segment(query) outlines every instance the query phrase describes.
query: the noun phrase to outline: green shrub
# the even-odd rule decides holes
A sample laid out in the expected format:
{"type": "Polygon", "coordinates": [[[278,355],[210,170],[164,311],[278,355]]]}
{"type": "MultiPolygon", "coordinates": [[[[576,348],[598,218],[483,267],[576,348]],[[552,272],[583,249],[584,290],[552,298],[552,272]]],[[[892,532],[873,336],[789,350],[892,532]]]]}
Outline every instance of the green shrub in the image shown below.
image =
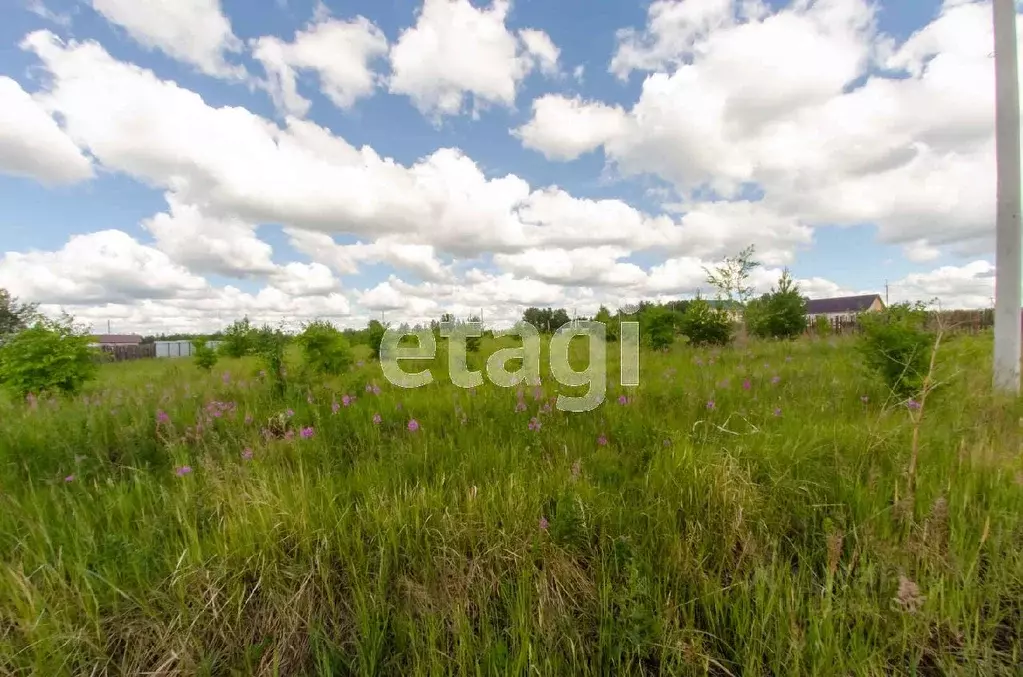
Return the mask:
{"type": "Polygon", "coordinates": [[[821,315],[815,317],[813,326],[814,332],[817,336],[822,338],[829,336],[832,332],[832,325],[828,318],[821,315]]]}
{"type": "Polygon", "coordinates": [[[240,358],[252,354],[256,347],[256,331],[252,326],[248,317],[244,318],[233,323],[225,330],[219,348],[219,352],[227,357],[240,358]]]}
{"type": "Polygon", "coordinates": [[[686,336],[692,345],[727,345],[731,340],[733,327],[726,311],[714,308],[704,299],[695,299],[687,308],[680,321],[681,333],[686,336]]]}
{"type": "Polygon", "coordinates": [[[778,286],[769,293],[748,303],[745,315],[747,329],[752,335],[764,338],[793,339],[805,333],[807,323],[806,314],[806,300],[800,293],[798,286],[790,276],[786,269],[779,280],[778,286]]]}
{"type": "Polygon", "coordinates": [[[649,310],[641,316],[643,327],[643,332],[650,346],[656,350],[663,350],[673,345],[676,335],[676,327],[681,324],[682,314],[659,307],[655,307],[649,310]]]}
{"type": "Polygon", "coordinates": [[[58,392],[64,394],[76,394],[83,384],[94,376],[97,368],[97,351],[90,347],[91,339],[84,329],[75,326],[70,317],[59,321],[40,320],[30,327],[10,336],[0,348],[0,383],[23,397],[31,393],[58,392]]]}
{"type": "Polygon", "coordinates": [[[297,341],[302,349],[305,363],[310,370],[318,374],[335,375],[342,373],[349,367],[352,361],[352,355],[350,345],[342,332],[326,321],[316,321],[307,325],[302,333],[297,337],[297,341]]]}
{"type": "Polygon", "coordinates": [[[373,359],[379,359],[380,355],[381,344],[386,330],[386,327],[380,322],[376,320],[370,320],[368,327],[368,333],[369,343],[372,353],[373,359]]]}
{"type": "Polygon", "coordinates": [[[858,317],[862,331],[859,341],[859,350],[867,367],[877,374],[894,393],[901,397],[914,396],[920,392],[929,367],[931,352],[935,339],[934,333],[927,329],[927,312],[922,304],[903,303],[894,305],[881,312],[863,313],[858,317]]]}
{"type": "Polygon", "coordinates": [[[261,329],[256,332],[255,350],[266,374],[271,380],[273,392],[278,395],[283,395],[286,389],[286,375],[285,350],[289,339],[282,330],[273,328],[265,324],[261,329]]]}
{"type": "Polygon", "coordinates": [[[193,340],[192,344],[194,348],[194,359],[197,366],[202,369],[208,372],[215,366],[218,360],[217,352],[209,346],[206,338],[201,337],[193,340]]]}

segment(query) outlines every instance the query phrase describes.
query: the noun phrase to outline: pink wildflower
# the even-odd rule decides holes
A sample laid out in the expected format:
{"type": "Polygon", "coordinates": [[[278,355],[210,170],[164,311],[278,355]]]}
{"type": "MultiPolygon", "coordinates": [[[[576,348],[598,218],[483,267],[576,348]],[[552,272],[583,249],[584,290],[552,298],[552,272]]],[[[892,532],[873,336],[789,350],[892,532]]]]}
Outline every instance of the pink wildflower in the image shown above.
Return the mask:
{"type": "Polygon", "coordinates": [[[606,436],[602,434],[598,437],[597,442],[599,446],[607,446],[608,442],[608,440],[606,436]]]}
{"type": "Polygon", "coordinates": [[[189,465],[178,466],[175,471],[177,476],[182,477],[191,473],[192,469],[189,465]]]}
{"type": "Polygon", "coordinates": [[[414,419],[410,419],[407,425],[408,431],[414,432],[418,431],[419,427],[419,423],[414,419]]]}
{"type": "Polygon", "coordinates": [[[523,400],[519,400],[516,405],[515,410],[516,413],[526,411],[527,407],[523,400]]]}
{"type": "Polygon", "coordinates": [[[709,400],[706,405],[707,410],[712,410],[715,408],[715,404],[714,400],[709,400]]]}
{"type": "Polygon", "coordinates": [[[64,480],[65,483],[69,483],[75,480],[75,476],[72,474],[65,477],[64,480]]]}
{"type": "Polygon", "coordinates": [[[372,420],[374,424],[378,425],[382,422],[382,418],[380,414],[378,413],[374,413],[372,420]]]}
{"type": "Polygon", "coordinates": [[[337,414],[340,408],[340,404],[336,401],[333,401],[331,406],[332,412],[333,414],[337,414]]]}
{"type": "Polygon", "coordinates": [[[354,397],[346,394],[342,398],[342,403],[344,407],[350,406],[354,401],[354,397]]]}
{"type": "Polygon", "coordinates": [[[619,396],[617,402],[618,400],[619,406],[620,405],[624,406],[628,404],[629,400],[627,396],[623,394],[619,396]]]}
{"type": "Polygon", "coordinates": [[[241,455],[244,460],[251,460],[253,457],[253,452],[249,447],[243,450],[241,455]]]}
{"type": "Polygon", "coordinates": [[[314,436],[314,428],[310,426],[301,428],[300,434],[302,438],[306,439],[310,438],[314,436]]]}
{"type": "Polygon", "coordinates": [[[549,523],[546,517],[541,516],[539,520],[539,529],[542,531],[547,531],[549,527],[549,523]]]}
{"type": "Polygon", "coordinates": [[[529,431],[539,431],[541,427],[541,424],[538,418],[533,417],[528,424],[529,431]]]}
{"type": "Polygon", "coordinates": [[[161,409],[157,410],[156,417],[157,423],[161,425],[166,424],[170,422],[170,418],[168,414],[161,409]]]}

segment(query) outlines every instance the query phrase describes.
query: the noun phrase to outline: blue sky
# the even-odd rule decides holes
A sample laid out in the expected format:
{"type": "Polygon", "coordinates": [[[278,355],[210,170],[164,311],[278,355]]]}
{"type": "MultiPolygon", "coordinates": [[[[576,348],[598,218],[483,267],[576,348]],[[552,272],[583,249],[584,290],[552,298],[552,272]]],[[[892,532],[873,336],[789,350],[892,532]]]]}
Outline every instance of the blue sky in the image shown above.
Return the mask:
{"type": "MultiPolygon", "coordinates": [[[[322,315],[355,325],[381,310],[415,318],[488,304],[489,316],[515,316],[520,306],[548,300],[574,306],[642,297],[686,296],[698,285],[695,271],[755,240],[767,263],[762,286],[786,264],[812,296],[882,290],[886,280],[905,297],[939,296],[947,305],[976,305],[984,299],[991,266],[988,194],[993,177],[982,101],[950,122],[931,114],[942,98],[970,97],[982,68],[984,3],[823,1],[750,3],[709,0],[513,2],[489,28],[502,33],[489,44],[475,44],[471,35],[440,56],[410,39],[399,58],[405,33],[445,30],[428,22],[485,15],[499,5],[469,0],[427,0],[461,7],[460,12],[425,12],[423,1],[206,0],[201,16],[164,16],[144,0],[17,0],[0,21],[0,69],[26,96],[16,133],[0,140],[0,284],[47,307],[64,307],[89,320],[143,330],[208,325],[234,313],[303,319],[322,315]],[[130,135],[127,120],[159,115],[161,104],[132,112],[133,96],[105,111],[102,90],[81,89],[105,64],[77,48],[94,41],[110,62],[149,71],[158,80],[195,93],[213,111],[235,106],[287,131],[289,110],[273,97],[271,72],[256,55],[255,40],[297,43],[297,35],[359,18],[378,47],[364,61],[344,62],[346,46],[326,39],[287,63],[309,108],[289,113],[358,148],[366,147],[408,170],[445,149],[457,149],[485,182],[511,176],[533,193],[557,187],[572,204],[515,207],[506,218],[482,192],[439,173],[431,186],[452,196],[412,195],[423,213],[387,216],[402,205],[400,194],[366,206],[374,215],[352,226],[352,211],[291,202],[292,195],[267,196],[268,207],[243,204],[261,190],[230,177],[244,195],[226,199],[205,177],[203,143],[138,162],[126,148],[148,147],[152,138],[130,135]],[[222,63],[244,68],[243,75],[215,73],[166,27],[207,25],[211,16],[227,21],[222,63]],[[31,138],[45,115],[77,147],[90,175],[63,176],[74,150],[51,135],[53,162],[26,168],[25,149],[44,147],[31,138]],[[361,66],[374,83],[345,107],[330,99],[322,74],[333,68],[345,78],[361,66]],[[594,226],[592,243],[566,210],[601,218],[610,201],[636,215],[637,224],[594,226]],[[175,215],[161,237],[143,224],[170,208],[169,199],[197,214],[185,225],[175,215]],[[521,30],[543,31],[556,53],[555,62],[529,49],[521,30]],[[438,87],[464,95],[458,112],[429,109],[438,87]],[[898,85],[879,96],[843,97],[877,78],[898,85]],[[331,237],[334,245],[298,246],[295,229],[331,237]],[[516,52],[511,66],[485,51],[502,39],[516,52]],[[512,99],[479,93],[503,78],[514,83],[512,99]],[[49,56],[25,43],[27,35],[44,36],[55,46],[49,56]],[[915,159],[887,171],[889,158],[912,146],[915,159]],[[170,294],[131,281],[145,276],[169,282],[170,294]],[[526,235],[497,233],[509,219],[525,221],[526,235]],[[615,133],[586,127],[601,108],[615,133]],[[822,179],[815,145],[835,155],[822,179]],[[940,207],[948,183],[965,197],[940,207]],[[815,31],[804,52],[782,53],[815,31]],[[457,210],[483,215],[478,226],[468,224],[457,210]],[[544,116],[534,104],[545,97],[555,112],[544,116]],[[389,232],[395,219],[410,218],[415,225],[389,232]],[[445,69],[443,58],[480,67],[445,69]],[[746,200],[748,215],[721,207],[746,200]],[[92,238],[106,231],[121,231],[129,238],[92,238]],[[94,121],[123,115],[109,130],[94,121]],[[683,15],[699,4],[705,20],[683,15]],[[266,244],[273,250],[262,264],[257,250],[266,244]],[[756,45],[758,52],[736,53],[742,43],[756,45]],[[172,162],[187,163],[186,175],[177,175],[172,162]],[[706,151],[694,129],[708,130],[706,151]],[[69,253],[69,237],[86,237],[69,253]],[[419,247],[401,258],[398,245],[419,247]],[[887,109],[906,117],[893,123],[887,109]],[[669,86],[654,96],[655,81],[669,86]]],[[[272,162],[251,172],[286,171],[272,162]]],[[[136,81],[118,74],[118,91],[136,81]]]]}

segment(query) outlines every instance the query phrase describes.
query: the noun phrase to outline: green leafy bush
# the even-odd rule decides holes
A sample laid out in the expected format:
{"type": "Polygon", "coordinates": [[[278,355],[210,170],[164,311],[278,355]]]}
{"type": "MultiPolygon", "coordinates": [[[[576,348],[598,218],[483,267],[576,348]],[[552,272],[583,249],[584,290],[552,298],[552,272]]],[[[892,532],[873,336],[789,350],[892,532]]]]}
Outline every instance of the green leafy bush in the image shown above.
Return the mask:
{"type": "Polygon", "coordinates": [[[60,321],[40,320],[31,326],[10,336],[0,348],[0,383],[23,397],[31,393],[58,392],[64,394],[76,394],[83,384],[94,376],[97,368],[97,351],[91,348],[91,338],[83,328],[75,326],[71,318],[67,317],[60,321]]]}
{"type": "Polygon", "coordinates": [[[731,341],[733,327],[726,311],[719,308],[713,308],[706,300],[697,299],[690,303],[680,321],[681,333],[687,337],[692,345],[725,345],[731,341]]]}
{"type": "Polygon", "coordinates": [[[261,329],[256,332],[255,350],[266,374],[271,380],[273,392],[278,395],[283,395],[286,390],[286,375],[285,352],[289,337],[280,329],[265,324],[261,329]]]}
{"type": "Polygon", "coordinates": [[[381,346],[386,329],[382,323],[376,320],[370,320],[368,327],[369,344],[372,352],[373,359],[379,359],[381,346]]]}
{"type": "Polygon", "coordinates": [[[877,374],[897,396],[906,397],[918,394],[921,390],[929,368],[931,352],[935,339],[935,334],[926,328],[928,315],[923,304],[902,303],[894,305],[881,312],[863,313],[859,316],[859,323],[862,330],[859,343],[859,350],[867,367],[877,374]]]}
{"type": "Polygon", "coordinates": [[[815,317],[813,326],[814,332],[817,336],[822,338],[829,336],[832,332],[832,325],[828,318],[821,315],[815,317]]]}
{"type": "Polygon", "coordinates": [[[248,316],[231,324],[224,332],[218,352],[228,357],[239,358],[252,354],[255,350],[257,340],[256,331],[252,326],[248,316]]]}
{"type": "Polygon", "coordinates": [[[747,330],[753,335],[763,338],[792,339],[805,333],[807,324],[806,311],[806,300],[801,294],[798,286],[790,276],[788,270],[785,270],[778,282],[778,286],[769,293],[748,303],[745,314],[747,330]]]}
{"type": "Polygon", "coordinates": [[[326,321],[316,321],[307,325],[302,333],[297,337],[297,341],[303,351],[304,361],[307,367],[312,371],[318,374],[336,375],[345,371],[350,365],[352,361],[351,347],[342,332],[326,321]]]}
{"type": "Polygon", "coordinates": [[[660,307],[653,307],[641,315],[641,327],[649,345],[656,350],[662,350],[671,346],[674,342],[677,333],[676,327],[681,325],[683,315],[660,307]]]}
{"type": "Polygon", "coordinates": [[[194,350],[194,359],[197,366],[206,371],[210,371],[216,364],[218,360],[217,352],[213,348],[209,346],[206,338],[201,337],[193,340],[192,343],[194,350]]]}

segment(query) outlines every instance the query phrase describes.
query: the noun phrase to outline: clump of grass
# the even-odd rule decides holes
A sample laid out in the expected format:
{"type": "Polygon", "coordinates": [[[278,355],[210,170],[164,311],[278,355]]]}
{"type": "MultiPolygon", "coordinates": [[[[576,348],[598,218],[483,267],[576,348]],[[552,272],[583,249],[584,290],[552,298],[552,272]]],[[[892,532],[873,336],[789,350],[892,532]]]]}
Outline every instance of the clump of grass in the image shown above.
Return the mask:
{"type": "MultiPolygon", "coordinates": [[[[611,363],[607,403],[593,412],[568,415],[549,405],[559,390],[544,370],[541,387],[459,389],[443,379],[416,391],[389,387],[367,355],[350,372],[318,380],[260,378],[256,358],[223,359],[211,375],[174,362],[104,364],[100,379],[76,400],[0,401],[0,673],[21,674],[576,674],[1013,674],[1023,659],[1023,491],[1018,447],[1019,405],[989,398],[989,337],[965,337],[942,346],[943,364],[956,365],[955,377],[936,367],[931,377],[944,385],[926,398],[926,416],[888,398],[860,371],[852,344],[844,339],[710,349],[681,348],[642,355],[642,386],[622,390],[611,363]],[[914,461],[909,500],[905,474],[914,461]]],[[[499,345],[485,339],[478,363],[499,345]]]]}

